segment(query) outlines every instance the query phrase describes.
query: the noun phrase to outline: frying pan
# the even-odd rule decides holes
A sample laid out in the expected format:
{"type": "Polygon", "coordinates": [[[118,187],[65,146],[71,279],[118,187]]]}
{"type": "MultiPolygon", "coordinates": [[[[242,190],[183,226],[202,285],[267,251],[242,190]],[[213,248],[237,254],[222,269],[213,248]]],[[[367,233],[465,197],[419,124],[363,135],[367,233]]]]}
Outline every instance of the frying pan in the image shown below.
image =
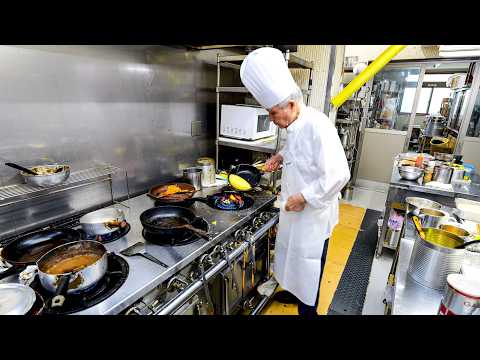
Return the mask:
{"type": "Polygon", "coordinates": [[[170,205],[190,207],[194,203],[187,200],[192,198],[196,190],[194,186],[190,184],[184,183],[176,183],[172,182],[164,184],[158,185],[151,188],[147,194],[151,199],[155,200],[156,204],[161,205],[170,205]],[[174,194],[166,196],[161,196],[161,194],[167,190],[168,185],[173,185],[177,186],[182,189],[183,193],[174,194]]]}
{"type": "Polygon", "coordinates": [[[227,179],[233,174],[234,174],[246,180],[251,186],[253,188],[259,185],[261,178],[262,174],[260,170],[255,167],[256,166],[245,164],[240,164],[233,167],[228,174],[227,179]]]}
{"type": "Polygon", "coordinates": [[[35,265],[37,260],[50,250],[56,247],[71,242],[80,240],[80,233],[74,229],[64,228],[57,228],[50,230],[44,230],[28,234],[15,240],[4,247],[1,254],[3,260],[13,266],[0,274],[0,280],[24,270],[29,265],[35,265]]]}
{"type": "Polygon", "coordinates": [[[191,225],[197,218],[193,212],[189,209],[176,206],[162,206],[149,209],[143,212],[140,216],[140,220],[144,228],[148,231],[157,234],[158,236],[173,237],[187,236],[190,231],[206,239],[209,239],[207,233],[200,229],[198,229],[191,225]]]}

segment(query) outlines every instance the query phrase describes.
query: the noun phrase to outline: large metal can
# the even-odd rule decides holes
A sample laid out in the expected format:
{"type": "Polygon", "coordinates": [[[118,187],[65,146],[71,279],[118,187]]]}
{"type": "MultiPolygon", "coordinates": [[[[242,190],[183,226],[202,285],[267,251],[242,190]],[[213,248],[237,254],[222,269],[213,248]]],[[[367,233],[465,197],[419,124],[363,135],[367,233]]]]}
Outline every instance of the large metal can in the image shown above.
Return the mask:
{"type": "Polygon", "coordinates": [[[480,282],[467,277],[462,274],[452,274],[447,277],[447,283],[445,293],[441,301],[438,313],[440,315],[480,315],[480,282]]]}
{"type": "Polygon", "coordinates": [[[460,272],[463,258],[465,253],[465,249],[455,249],[455,247],[464,243],[464,240],[460,237],[445,231],[433,228],[424,228],[425,241],[417,233],[407,273],[416,281],[422,285],[434,289],[443,290],[446,284],[448,275],[454,273],[460,272]]]}

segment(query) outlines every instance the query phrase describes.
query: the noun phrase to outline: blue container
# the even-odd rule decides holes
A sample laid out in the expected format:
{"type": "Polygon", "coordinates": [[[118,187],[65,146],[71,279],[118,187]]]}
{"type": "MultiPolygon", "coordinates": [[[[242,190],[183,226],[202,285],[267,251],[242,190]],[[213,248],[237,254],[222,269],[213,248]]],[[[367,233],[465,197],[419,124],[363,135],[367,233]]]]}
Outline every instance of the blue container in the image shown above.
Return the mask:
{"type": "Polygon", "coordinates": [[[463,165],[465,169],[464,178],[464,180],[470,180],[473,175],[475,172],[475,167],[473,164],[465,163],[463,165]]]}

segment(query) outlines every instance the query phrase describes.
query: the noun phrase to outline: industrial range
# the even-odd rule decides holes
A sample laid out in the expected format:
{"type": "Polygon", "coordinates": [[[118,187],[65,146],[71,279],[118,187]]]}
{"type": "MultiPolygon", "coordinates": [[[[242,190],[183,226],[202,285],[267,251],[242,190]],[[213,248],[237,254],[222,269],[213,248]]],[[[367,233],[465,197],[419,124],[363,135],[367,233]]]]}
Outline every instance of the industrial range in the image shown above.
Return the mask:
{"type": "Polygon", "coordinates": [[[7,45],[1,45],[0,104],[4,128],[0,156],[0,315],[54,316],[83,315],[297,316],[301,318],[324,315],[480,315],[480,45],[7,45]]]}

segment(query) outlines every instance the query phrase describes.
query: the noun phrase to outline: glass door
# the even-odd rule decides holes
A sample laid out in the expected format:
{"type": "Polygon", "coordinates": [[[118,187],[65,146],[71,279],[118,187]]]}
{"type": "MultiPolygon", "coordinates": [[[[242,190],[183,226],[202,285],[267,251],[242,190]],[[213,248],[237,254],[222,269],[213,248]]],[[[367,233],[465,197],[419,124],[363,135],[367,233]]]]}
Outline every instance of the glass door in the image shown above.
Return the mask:
{"type": "Polygon", "coordinates": [[[415,93],[419,79],[420,71],[420,65],[413,67],[387,67],[376,75],[373,81],[371,98],[367,123],[366,128],[407,131],[409,123],[410,115],[415,97],[415,93]]]}

